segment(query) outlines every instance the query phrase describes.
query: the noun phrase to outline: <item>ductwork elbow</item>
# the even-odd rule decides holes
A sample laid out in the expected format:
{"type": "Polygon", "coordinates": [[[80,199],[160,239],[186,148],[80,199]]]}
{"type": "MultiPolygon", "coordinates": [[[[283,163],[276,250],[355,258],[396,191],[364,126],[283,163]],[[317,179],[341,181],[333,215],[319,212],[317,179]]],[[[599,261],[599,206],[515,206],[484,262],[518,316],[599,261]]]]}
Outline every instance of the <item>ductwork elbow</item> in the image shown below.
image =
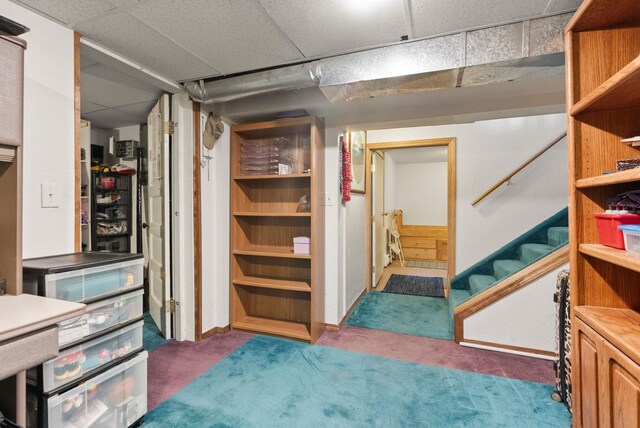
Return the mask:
{"type": "Polygon", "coordinates": [[[192,81],[184,83],[184,87],[188,92],[193,101],[199,102],[201,103],[205,102],[205,94],[206,92],[204,88],[204,81],[200,80],[199,82],[192,81]]]}

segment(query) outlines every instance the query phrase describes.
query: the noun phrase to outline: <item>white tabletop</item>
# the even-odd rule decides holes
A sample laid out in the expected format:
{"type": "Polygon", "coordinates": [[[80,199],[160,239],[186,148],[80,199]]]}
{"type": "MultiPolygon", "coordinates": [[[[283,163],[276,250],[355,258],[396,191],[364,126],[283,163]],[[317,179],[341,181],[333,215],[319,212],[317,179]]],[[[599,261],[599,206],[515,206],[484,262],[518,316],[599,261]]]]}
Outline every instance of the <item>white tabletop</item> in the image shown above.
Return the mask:
{"type": "Polygon", "coordinates": [[[66,319],[75,317],[84,313],[87,305],[83,304],[48,298],[27,294],[22,294],[17,296],[9,295],[0,296],[0,342],[32,332],[55,324],[66,319]]]}

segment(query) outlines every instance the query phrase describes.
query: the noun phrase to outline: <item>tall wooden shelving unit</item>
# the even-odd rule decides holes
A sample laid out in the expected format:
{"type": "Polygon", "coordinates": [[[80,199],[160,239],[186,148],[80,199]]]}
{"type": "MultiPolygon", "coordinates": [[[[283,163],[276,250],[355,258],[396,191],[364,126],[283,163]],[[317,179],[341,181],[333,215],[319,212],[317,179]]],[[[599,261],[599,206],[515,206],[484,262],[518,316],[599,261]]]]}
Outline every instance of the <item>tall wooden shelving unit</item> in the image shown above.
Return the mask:
{"type": "Polygon", "coordinates": [[[572,333],[572,370],[574,427],[597,426],[601,427],[640,426],[640,287],[640,256],[598,244],[598,235],[593,214],[605,212],[607,199],[625,191],[640,189],[640,169],[610,174],[604,174],[616,170],[617,159],[640,157],[640,150],[619,141],[624,138],[640,135],[640,3],[636,0],[586,0],[568,25],[566,32],[567,102],[569,113],[568,125],[569,149],[571,281],[572,333]]]}
{"type": "Polygon", "coordinates": [[[232,130],[231,175],[231,328],[287,337],[314,343],[320,336],[324,328],[324,208],[323,204],[324,182],[324,122],[314,116],[234,126],[232,130]],[[250,175],[248,170],[243,172],[243,145],[259,144],[268,145],[272,142],[283,144],[285,149],[295,154],[295,165],[291,173],[250,175]],[[293,254],[293,237],[310,237],[310,254],[293,254]],[[311,212],[297,212],[300,198],[306,195],[311,203],[311,212]]]}

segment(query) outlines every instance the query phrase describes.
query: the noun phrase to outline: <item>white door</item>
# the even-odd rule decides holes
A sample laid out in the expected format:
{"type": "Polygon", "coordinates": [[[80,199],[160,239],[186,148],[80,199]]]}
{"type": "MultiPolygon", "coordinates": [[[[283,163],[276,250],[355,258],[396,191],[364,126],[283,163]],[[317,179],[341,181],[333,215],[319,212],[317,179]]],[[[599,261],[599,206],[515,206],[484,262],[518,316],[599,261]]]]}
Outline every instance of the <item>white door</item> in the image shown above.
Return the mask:
{"type": "Polygon", "coordinates": [[[169,172],[170,158],[170,135],[165,132],[165,123],[169,122],[170,105],[168,95],[163,95],[148,116],[148,181],[144,223],[147,245],[145,257],[148,261],[149,303],[150,314],[165,338],[170,338],[172,325],[171,314],[168,310],[166,302],[171,297],[170,244],[170,176],[169,172]]]}
{"type": "Polygon", "coordinates": [[[384,256],[386,252],[386,236],[383,224],[384,198],[384,160],[380,152],[373,152],[372,157],[372,231],[372,256],[373,276],[372,283],[374,287],[378,284],[384,269],[384,256]]]}

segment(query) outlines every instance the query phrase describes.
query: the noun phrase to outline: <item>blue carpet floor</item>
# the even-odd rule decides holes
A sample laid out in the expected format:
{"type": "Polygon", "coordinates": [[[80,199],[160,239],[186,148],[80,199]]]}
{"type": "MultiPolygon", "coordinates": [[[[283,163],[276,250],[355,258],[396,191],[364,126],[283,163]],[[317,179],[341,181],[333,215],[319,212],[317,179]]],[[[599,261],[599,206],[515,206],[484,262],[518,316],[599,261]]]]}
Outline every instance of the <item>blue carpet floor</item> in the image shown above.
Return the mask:
{"type": "Polygon", "coordinates": [[[424,365],[257,335],[172,397],[151,411],[145,418],[144,427],[449,427],[570,427],[571,419],[564,405],[551,400],[552,386],[463,371],[424,365]]]}
{"type": "Polygon", "coordinates": [[[145,312],[144,315],[143,340],[143,344],[145,349],[150,352],[170,341],[163,337],[152,318],[149,312],[145,312]]]}
{"type": "Polygon", "coordinates": [[[452,323],[450,318],[448,300],[443,298],[401,295],[374,291],[366,294],[346,322],[349,325],[417,336],[451,340],[453,339],[452,323]]]}

